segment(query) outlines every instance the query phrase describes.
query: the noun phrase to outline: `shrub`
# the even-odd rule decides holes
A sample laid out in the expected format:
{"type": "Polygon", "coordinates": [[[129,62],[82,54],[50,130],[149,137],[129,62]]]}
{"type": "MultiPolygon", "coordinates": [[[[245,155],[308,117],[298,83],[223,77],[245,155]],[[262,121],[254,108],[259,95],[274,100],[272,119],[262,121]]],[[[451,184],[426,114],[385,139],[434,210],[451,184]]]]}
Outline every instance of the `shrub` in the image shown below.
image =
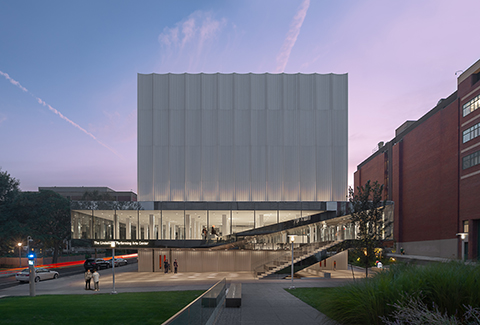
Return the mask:
{"type": "Polygon", "coordinates": [[[433,304],[431,309],[422,301],[418,298],[410,297],[412,298],[406,299],[404,303],[397,303],[392,305],[397,309],[389,316],[395,320],[393,322],[386,317],[381,317],[382,321],[387,325],[422,324],[454,325],[465,324],[480,324],[480,309],[469,306],[465,306],[466,312],[461,316],[443,314],[439,311],[437,306],[433,304]]]}
{"type": "Polygon", "coordinates": [[[394,321],[394,314],[399,306],[407,306],[411,299],[416,299],[426,306],[435,306],[435,310],[448,318],[457,315],[464,315],[468,312],[468,308],[480,308],[480,266],[466,265],[455,262],[450,263],[438,263],[425,266],[392,265],[389,271],[382,272],[369,279],[364,279],[336,289],[329,292],[329,298],[325,301],[324,306],[330,313],[335,320],[345,324],[381,324],[383,319],[394,321]]]}

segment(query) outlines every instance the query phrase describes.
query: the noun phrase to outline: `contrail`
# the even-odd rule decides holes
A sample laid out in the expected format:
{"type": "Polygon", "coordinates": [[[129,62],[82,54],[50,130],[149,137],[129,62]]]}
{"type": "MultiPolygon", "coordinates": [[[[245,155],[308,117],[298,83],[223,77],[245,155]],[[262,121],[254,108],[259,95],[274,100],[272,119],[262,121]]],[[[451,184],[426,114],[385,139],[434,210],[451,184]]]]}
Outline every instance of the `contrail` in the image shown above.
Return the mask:
{"type": "Polygon", "coordinates": [[[28,92],[28,90],[24,87],[20,85],[20,83],[12,79],[8,74],[1,71],[0,70],[0,74],[4,76],[9,82],[18,87],[25,92],[29,93],[28,92]]]}
{"type": "Polygon", "coordinates": [[[277,67],[276,72],[283,72],[289,59],[290,54],[292,49],[295,44],[310,4],[310,0],[304,0],[299,9],[299,10],[294,17],[287,35],[280,52],[277,58],[277,67]]]}
{"type": "Polygon", "coordinates": [[[38,103],[46,107],[51,111],[70,124],[92,138],[98,143],[112,152],[119,157],[120,156],[116,151],[100,141],[91,133],[86,130],[65,116],[60,112],[45,102],[41,98],[37,97],[20,84],[19,82],[13,79],[6,73],[0,71],[0,75],[2,75],[11,83],[30,95],[35,98],[38,103]]]}

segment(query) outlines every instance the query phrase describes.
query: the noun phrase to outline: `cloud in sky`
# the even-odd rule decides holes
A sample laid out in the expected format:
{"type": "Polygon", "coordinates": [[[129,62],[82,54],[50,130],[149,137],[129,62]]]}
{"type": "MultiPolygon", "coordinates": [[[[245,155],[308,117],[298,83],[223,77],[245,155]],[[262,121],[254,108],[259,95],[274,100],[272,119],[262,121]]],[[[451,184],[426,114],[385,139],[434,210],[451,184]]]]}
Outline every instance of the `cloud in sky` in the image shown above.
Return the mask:
{"type": "Polygon", "coordinates": [[[290,28],[286,36],[285,40],[279,53],[277,57],[277,65],[276,72],[284,72],[284,71],[289,59],[291,51],[298,37],[310,4],[310,0],[304,0],[300,6],[291,23],[290,28]]]}
{"type": "Polygon", "coordinates": [[[11,83],[30,95],[35,98],[38,103],[48,108],[52,112],[71,125],[80,130],[92,138],[98,143],[112,152],[116,155],[120,157],[116,151],[100,141],[91,133],[86,130],[76,123],[71,120],[65,116],[60,112],[44,101],[41,98],[37,97],[30,92],[17,81],[11,78],[7,73],[0,71],[0,75],[2,75],[11,83]]]}
{"type": "Polygon", "coordinates": [[[196,11],[191,14],[185,19],[176,23],[174,27],[165,27],[162,33],[158,37],[159,42],[167,47],[178,48],[182,50],[189,44],[196,41],[200,50],[205,41],[211,38],[215,37],[216,33],[227,23],[225,18],[218,20],[214,18],[211,12],[196,11]]]}
{"type": "Polygon", "coordinates": [[[185,60],[189,61],[188,71],[197,69],[198,63],[204,51],[204,47],[209,41],[214,40],[226,25],[228,21],[224,18],[216,19],[212,12],[196,11],[183,20],[178,22],[172,27],[165,27],[162,32],[158,37],[158,40],[170,56],[174,51],[176,58],[180,61],[185,60]],[[181,56],[184,52],[186,57],[181,56]]]}

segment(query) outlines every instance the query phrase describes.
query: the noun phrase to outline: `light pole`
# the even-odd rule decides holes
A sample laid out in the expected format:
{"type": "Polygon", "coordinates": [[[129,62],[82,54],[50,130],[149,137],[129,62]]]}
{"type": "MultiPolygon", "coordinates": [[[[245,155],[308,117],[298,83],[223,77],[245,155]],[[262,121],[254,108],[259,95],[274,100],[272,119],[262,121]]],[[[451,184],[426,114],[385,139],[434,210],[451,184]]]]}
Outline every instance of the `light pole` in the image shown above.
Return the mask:
{"type": "Polygon", "coordinates": [[[465,241],[468,236],[468,233],[466,232],[462,232],[464,233],[458,233],[455,235],[460,236],[461,240],[461,260],[464,261],[465,261],[465,241]]]}
{"type": "Polygon", "coordinates": [[[35,276],[36,278],[35,269],[35,260],[36,256],[35,253],[30,251],[30,244],[33,240],[31,236],[27,236],[27,253],[29,272],[29,285],[30,295],[31,297],[35,296],[35,276]]]}
{"type": "Polygon", "coordinates": [[[112,290],[111,294],[115,294],[117,293],[115,289],[115,241],[113,241],[111,242],[112,252],[112,265],[113,283],[113,292],[112,290]]]}
{"type": "Polygon", "coordinates": [[[21,262],[21,253],[22,243],[18,243],[17,246],[18,244],[19,252],[19,268],[20,268],[22,267],[21,262]]]}
{"type": "Polygon", "coordinates": [[[291,267],[291,284],[290,289],[295,289],[295,286],[293,285],[294,271],[294,247],[295,235],[290,235],[288,236],[291,243],[292,260],[291,267]]]}

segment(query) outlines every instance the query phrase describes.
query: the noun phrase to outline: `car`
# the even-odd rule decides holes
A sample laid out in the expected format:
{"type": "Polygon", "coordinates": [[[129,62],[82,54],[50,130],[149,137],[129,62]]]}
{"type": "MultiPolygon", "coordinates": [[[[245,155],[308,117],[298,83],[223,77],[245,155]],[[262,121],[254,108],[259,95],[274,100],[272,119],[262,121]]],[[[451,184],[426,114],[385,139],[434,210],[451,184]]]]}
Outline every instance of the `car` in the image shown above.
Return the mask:
{"type": "Polygon", "coordinates": [[[110,267],[110,263],[107,261],[101,258],[87,258],[84,263],[84,267],[85,271],[89,269],[91,270],[96,269],[100,269],[105,268],[105,269],[110,267]]]}
{"type": "MultiPolygon", "coordinates": [[[[126,265],[128,263],[126,259],[120,258],[114,258],[114,260],[115,266],[126,265]]],[[[110,267],[111,267],[113,259],[111,260],[110,261],[110,267]]]]}
{"type": "MultiPolygon", "coordinates": [[[[51,279],[55,279],[59,277],[59,272],[44,268],[35,268],[35,282],[38,282],[42,280],[51,279]]],[[[29,268],[26,268],[21,271],[16,273],[15,277],[17,281],[22,282],[29,282],[29,268]]]]}

